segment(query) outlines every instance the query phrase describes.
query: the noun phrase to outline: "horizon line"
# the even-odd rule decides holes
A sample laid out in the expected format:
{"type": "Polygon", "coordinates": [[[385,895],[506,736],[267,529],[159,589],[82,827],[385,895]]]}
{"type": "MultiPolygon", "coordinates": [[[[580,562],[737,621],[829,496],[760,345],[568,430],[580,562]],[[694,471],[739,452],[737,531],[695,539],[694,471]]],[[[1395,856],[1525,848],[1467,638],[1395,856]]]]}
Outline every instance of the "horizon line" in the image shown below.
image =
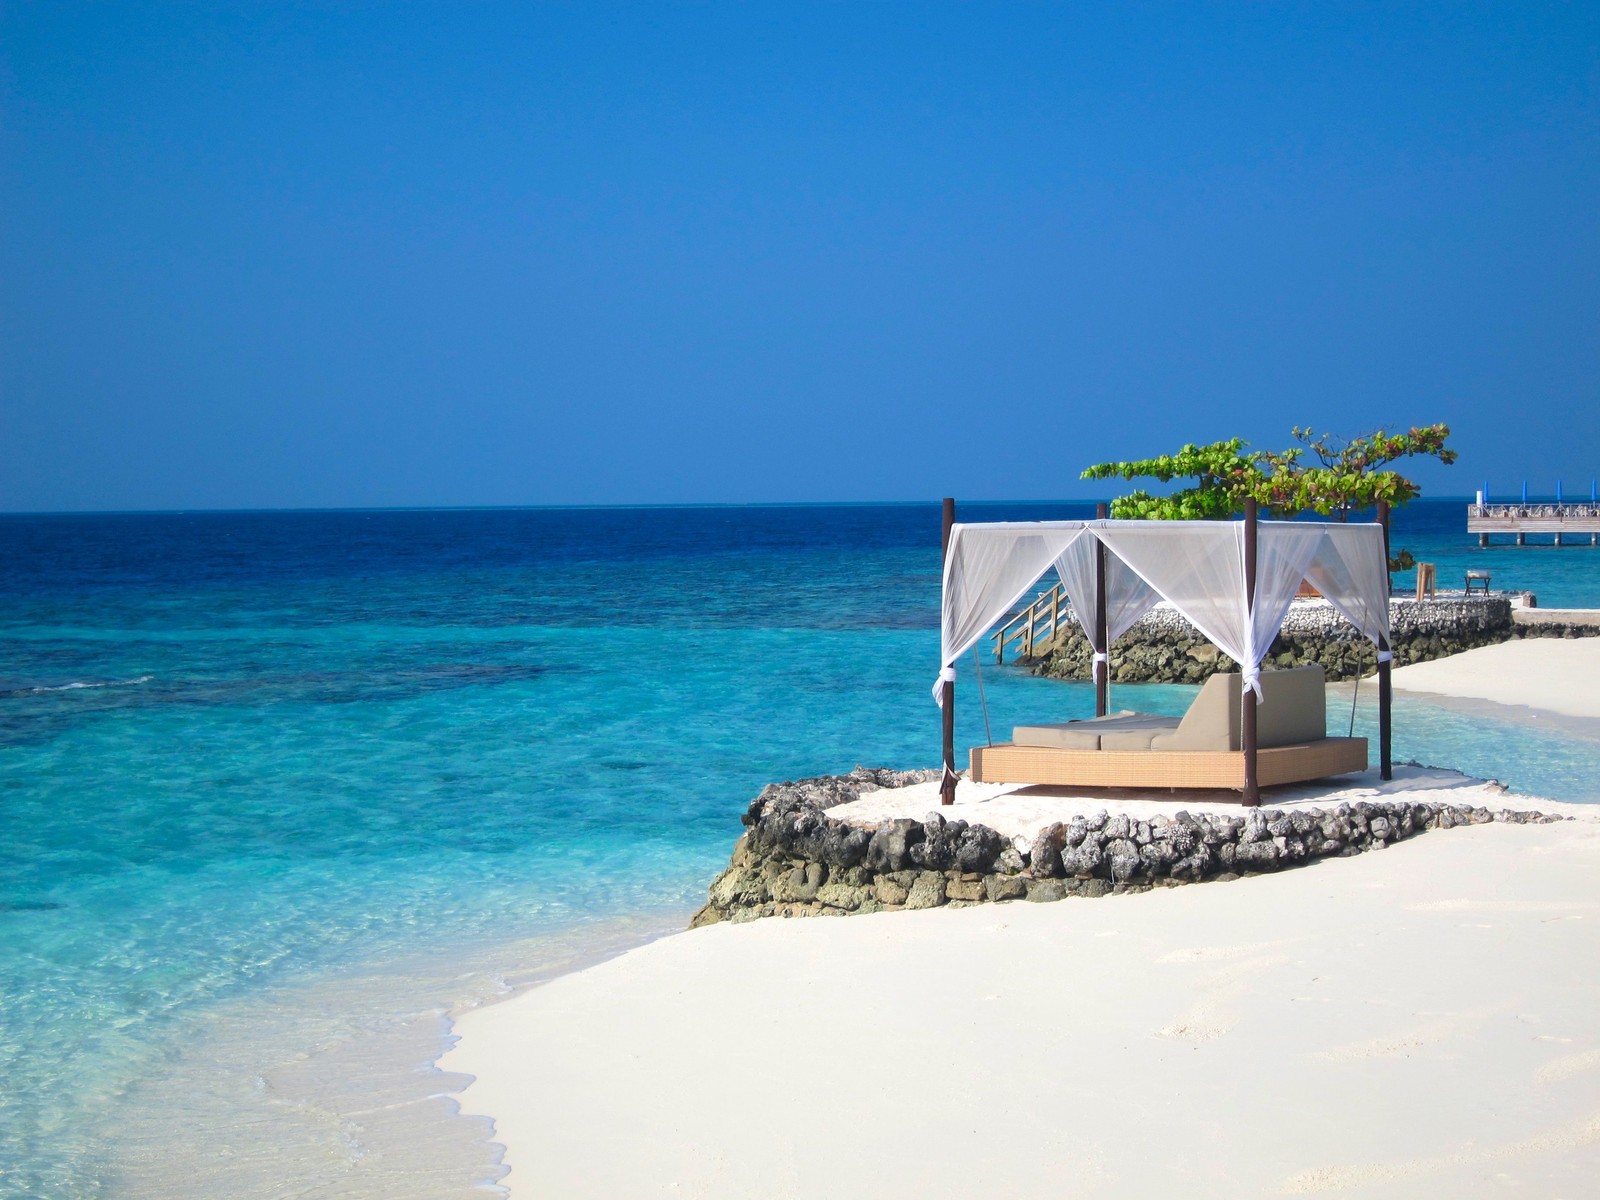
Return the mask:
{"type": "MultiPolygon", "coordinates": [[[[104,509],[15,510],[0,511],[1,518],[286,514],[467,512],[692,510],[711,509],[839,508],[938,506],[943,498],[926,500],[822,501],[736,501],[470,505],[386,505],[156,508],[104,509]]],[[[957,498],[957,505],[982,506],[1020,505],[1033,506],[1056,505],[1065,506],[1109,503],[1111,498],[1061,499],[964,499],[957,498]]],[[[1474,503],[1476,494],[1421,496],[1410,503],[1474,503]]]]}

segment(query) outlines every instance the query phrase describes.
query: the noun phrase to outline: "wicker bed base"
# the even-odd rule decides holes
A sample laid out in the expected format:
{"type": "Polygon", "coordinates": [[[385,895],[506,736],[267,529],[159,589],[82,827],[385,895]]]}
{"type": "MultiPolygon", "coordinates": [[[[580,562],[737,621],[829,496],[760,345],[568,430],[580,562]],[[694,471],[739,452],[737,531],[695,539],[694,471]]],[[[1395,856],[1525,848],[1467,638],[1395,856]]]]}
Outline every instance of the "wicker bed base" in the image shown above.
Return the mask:
{"type": "MultiPolygon", "coordinates": [[[[999,744],[971,749],[971,777],[974,782],[1107,787],[1200,789],[1242,789],[1244,785],[1244,756],[1242,751],[1093,751],[999,744]]],[[[1366,770],[1368,763],[1366,738],[1328,738],[1309,743],[1257,750],[1257,781],[1262,787],[1307,781],[1366,770]]]]}

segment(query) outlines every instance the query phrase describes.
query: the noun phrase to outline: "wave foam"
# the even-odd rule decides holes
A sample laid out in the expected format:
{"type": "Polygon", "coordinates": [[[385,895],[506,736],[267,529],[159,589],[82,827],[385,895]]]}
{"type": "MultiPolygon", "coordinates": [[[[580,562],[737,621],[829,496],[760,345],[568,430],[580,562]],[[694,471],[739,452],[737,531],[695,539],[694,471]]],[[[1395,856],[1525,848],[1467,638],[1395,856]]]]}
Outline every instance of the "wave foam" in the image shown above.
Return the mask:
{"type": "Polygon", "coordinates": [[[19,695],[113,687],[135,686],[152,681],[155,676],[147,674],[134,679],[97,682],[87,682],[75,681],[60,685],[38,686],[14,689],[0,694],[19,695]]]}

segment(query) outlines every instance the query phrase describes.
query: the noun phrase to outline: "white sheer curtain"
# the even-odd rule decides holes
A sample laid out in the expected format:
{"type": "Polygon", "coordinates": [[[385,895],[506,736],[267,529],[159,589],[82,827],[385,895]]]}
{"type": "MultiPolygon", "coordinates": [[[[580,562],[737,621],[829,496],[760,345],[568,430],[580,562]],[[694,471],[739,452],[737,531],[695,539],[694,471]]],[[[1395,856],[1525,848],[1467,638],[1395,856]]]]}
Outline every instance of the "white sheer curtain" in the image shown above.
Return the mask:
{"type": "Polygon", "coordinates": [[[1240,659],[1246,685],[1253,687],[1260,699],[1259,667],[1281,626],[1296,592],[1319,547],[1325,543],[1325,529],[1317,524],[1298,522],[1261,522],[1258,527],[1254,599],[1251,611],[1251,635],[1248,660],[1240,659]]]}
{"type": "Polygon", "coordinates": [[[1244,525],[1238,522],[1162,521],[957,524],[953,528],[944,570],[941,624],[941,672],[933,696],[942,701],[941,682],[954,678],[954,665],[1053,565],[1061,576],[1092,645],[1096,617],[1094,576],[1095,538],[1107,547],[1107,615],[1110,639],[1118,637],[1161,597],[1171,603],[1206,637],[1240,664],[1246,686],[1260,696],[1259,667],[1282,623],[1301,578],[1308,578],[1362,633],[1375,641],[1389,637],[1388,578],[1380,526],[1262,521],[1258,527],[1254,604],[1247,603],[1244,582],[1244,525]]]}
{"type": "Polygon", "coordinates": [[[1129,567],[1114,556],[1108,555],[1107,572],[1108,639],[1114,641],[1129,629],[1147,612],[1159,602],[1160,596],[1129,567]]]}
{"type": "Polygon", "coordinates": [[[1305,576],[1330,603],[1360,632],[1375,643],[1387,642],[1390,635],[1387,564],[1385,560],[1382,526],[1374,523],[1332,524],[1322,526],[1324,538],[1305,576]]]}
{"type": "Polygon", "coordinates": [[[1250,625],[1243,592],[1243,526],[1233,522],[1171,521],[1111,522],[1096,526],[1094,536],[1156,592],[1172,604],[1211,641],[1242,664],[1246,660],[1250,625]]]}
{"type": "Polygon", "coordinates": [[[941,624],[941,674],[933,689],[935,699],[942,703],[942,681],[954,678],[954,663],[1021,599],[1071,543],[1083,536],[1083,522],[954,524],[944,567],[941,624]]]}
{"type": "Polygon", "coordinates": [[[1258,530],[1255,605],[1247,603],[1244,582],[1244,525],[1238,522],[1109,522],[1094,527],[1093,534],[1152,588],[1172,604],[1211,641],[1240,664],[1245,684],[1260,696],[1258,669],[1323,536],[1322,526],[1289,522],[1262,522],[1258,530]]]}
{"type": "MultiPolygon", "coordinates": [[[[1054,565],[1065,586],[1076,617],[1096,652],[1104,652],[1108,647],[1095,645],[1098,616],[1095,577],[1097,538],[1086,536],[1075,540],[1056,559],[1054,565]]],[[[1106,596],[1108,641],[1114,641],[1160,600],[1155,591],[1121,560],[1108,551],[1106,566],[1106,596]]]]}

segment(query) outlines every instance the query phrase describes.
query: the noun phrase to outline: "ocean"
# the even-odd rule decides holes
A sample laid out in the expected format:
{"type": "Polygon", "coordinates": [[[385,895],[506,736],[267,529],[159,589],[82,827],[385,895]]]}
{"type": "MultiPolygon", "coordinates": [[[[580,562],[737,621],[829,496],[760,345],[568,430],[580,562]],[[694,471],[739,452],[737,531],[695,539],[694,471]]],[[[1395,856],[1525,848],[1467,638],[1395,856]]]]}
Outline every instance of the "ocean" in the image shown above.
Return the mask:
{"type": "MultiPolygon", "coordinates": [[[[0,517],[0,1195],[37,1198],[322,1195],[386,1198],[464,1196],[498,1176],[486,1125],[452,1115],[455,1081],[430,1067],[449,1034],[448,1013],[683,927],[740,831],[738,816],[764,783],[868,765],[935,766],[940,724],[928,692],[937,668],[938,506],[928,505],[128,514],[0,517]]],[[[1600,802],[1595,734],[1581,722],[1486,724],[1503,715],[1400,698],[1395,715],[1396,756],[1497,778],[1526,794],[1600,802]]],[[[1600,548],[1479,547],[1465,534],[1465,502],[1435,501],[1398,510],[1394,544],[1437,564],[1445,587],[1471,567],[1490,567],[1496,587],[1535,591],[1542,606],[1600,607],[1600,548]]],[[[986,666],[983,693],[996,728],[1093,710],[1089,689],[986,666]]],[[[968,521],[1092,516],[1090,505],[963,505],[968,521]]],[[[959,684],[958,744],[982,740],[985,724],[969,661],[959,684]]],[[[1192,688],[1118,688],[1118,703],[1181,713],[1192,688]]],[[[1371,687],[1354,696],[1357,731],[1375,725],[1371,687]]]]}

